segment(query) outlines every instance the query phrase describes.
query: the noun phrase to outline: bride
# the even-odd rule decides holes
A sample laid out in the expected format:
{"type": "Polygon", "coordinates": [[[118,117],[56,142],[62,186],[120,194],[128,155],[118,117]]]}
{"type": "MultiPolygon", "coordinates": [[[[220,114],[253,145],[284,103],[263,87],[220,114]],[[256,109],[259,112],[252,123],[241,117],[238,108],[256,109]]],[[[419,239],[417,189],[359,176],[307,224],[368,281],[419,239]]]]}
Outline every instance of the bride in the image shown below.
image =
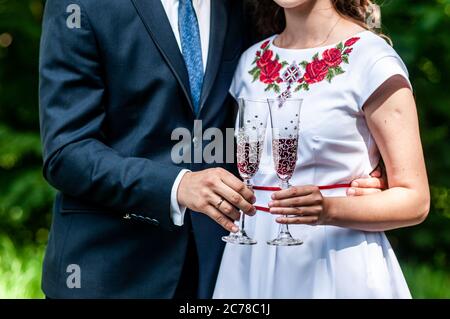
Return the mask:
{"type": "MultiPolygon", "coordinates": [[[[247,232],[260,243],[254,246],[226,245],[214,293],[214,298],[411,298],[410,292],[394,253],[383,231],[420,224],[426,217],[429,209],[429,191],[421,144],[415,103],[406,68],[401,59],[390,45],[367,24],[367,15],[374,7],[369,0],[254,0],[259,27],[272,36],[248,49],[243,55],[237,68],[230,92],[236,98],[264,99],[285,96],[303,99],[297,166],[291,181],[294,186],[288,190],[273,192],[262,190],[255,191],[260,211],[247,221],[247,232]],[[379,163],[381,156],[385,163],[389,186],[387,190],[362,197],[346,196],[347,189],[332,186],[346,184],[358,177],[368,176],[379,163]],[[277,236],[279,224],[289,224],[292,235],[303,240],[304,245],[291,247],[266,246],[266,241],[277,236]]],[[[260,170],[253,180],[253,185],[273,187],[279,185],[272,166],[270,140],[266,142],[260,170]]]]}

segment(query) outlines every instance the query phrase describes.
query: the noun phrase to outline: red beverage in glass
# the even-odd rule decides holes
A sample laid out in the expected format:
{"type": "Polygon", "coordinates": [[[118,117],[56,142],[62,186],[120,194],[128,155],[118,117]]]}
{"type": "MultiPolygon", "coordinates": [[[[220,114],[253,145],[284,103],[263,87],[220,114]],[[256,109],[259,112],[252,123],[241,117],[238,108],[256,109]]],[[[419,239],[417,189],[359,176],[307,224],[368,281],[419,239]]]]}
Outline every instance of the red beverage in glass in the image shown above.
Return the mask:
{"type": "MultiPolygon", "coordinates": [[[[236,136],[237,148],[237,166],[244,183],[248,189],[252,189],[251,178],[256,174],[258,170],[262,152],[268,115],[267,104],[267,100],[252,100],[241,98],[238,101],[239,109],[236,128],[238,129],[236,136]]],[[[249,245],[255,245],[257,241],[248,236],[245,230],[245,214],[241,211],[241,217],[239,222],[240,228],[238,232],[222,237],[222,240],[230,244],[249,245]]]]}
{"type": "Polygon", "coordinates": [[[297,138],[280,138],[276,139],[273,139],[272,143],[273,155],[274,163],[276,172],[279,178],[284,181],[289,180],[292,176],[294,172],[297,160],[298,140],[297,138]]]}
{"type": "MultiPolygon", "coordinates": [[[[282,99],[278,98],[276,99],[268,99],[271,120],[272,134],[272,149],[275,171],[280,182],[281,189],[284,190],[291,188],[289,182],[295,170],[297,159],[301,107],[303,100],[292,98],[282,99]]],[[[295,238],[291,235],[287,224],[281,224],[277,237],[267,242],[269,245],[280,246],[295,246],[300,245],[304,242],[301,239],[295,238]]]]}
{"type": "Polygon", "coordinates": [[[244,140],[240,141],[238,137],[237,150],[237,163],[238,169],[240,174],[243,179],[250,179],[255,175],[258,170],[260,161],[262,148],[262,144],[260,141],[250,142],[244,140]]]}

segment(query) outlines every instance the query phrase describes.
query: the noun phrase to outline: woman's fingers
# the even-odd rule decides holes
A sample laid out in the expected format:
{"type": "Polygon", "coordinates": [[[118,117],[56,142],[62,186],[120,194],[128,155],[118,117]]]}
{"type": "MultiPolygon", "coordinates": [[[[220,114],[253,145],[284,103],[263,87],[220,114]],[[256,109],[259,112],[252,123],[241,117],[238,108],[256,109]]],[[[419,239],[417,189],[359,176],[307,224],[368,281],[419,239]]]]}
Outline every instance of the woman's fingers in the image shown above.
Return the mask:
{"type": "Polygon", "coordinates": [[[315,225],[319,224],[319,220],[318,216],[306,216],[304,217],[277,217],[276,221],[281,224],[298,224],[315,225]]]}
{"type": "Polygon", "coordinates": [[[271,214],[280,215],[286,215],[305,216],[316,216],[320,215],[322,211],[322,207],[320,206],[310,206],[308,207],[274,207],[270,208],[270,212],[271,214]]]}
{"type": "Polygon", "coordinates": [[[323,198],[318,186],[300,186],[298,187],[293,187],[289,189],[274,193],[273,200],[268,204],[271,214],[282,215],[286,215],[291,217],[282,216],[276,219],[277,222],[283,224],[302,224],[317,225],[323,213],[323,198]]]}
{"type": "Polygon", "coordinates": [[[287,189],[275,192],[271,195],[273,200],[278,200],[295,197],[304,196],[311,194],[317,190],[318,190],[318,187],[314,186],[294,186],[287,189]]]}
{"type": "Polygon", "coordinates": [[[318,196],[314,196],[313,194],[309,194],[309,195],[290,198],[278,200],[273,200],[268,203],[269,208],[274,207],[298,207],[315,205],[320,204],[321,200],[322,199],[318,196]]]}

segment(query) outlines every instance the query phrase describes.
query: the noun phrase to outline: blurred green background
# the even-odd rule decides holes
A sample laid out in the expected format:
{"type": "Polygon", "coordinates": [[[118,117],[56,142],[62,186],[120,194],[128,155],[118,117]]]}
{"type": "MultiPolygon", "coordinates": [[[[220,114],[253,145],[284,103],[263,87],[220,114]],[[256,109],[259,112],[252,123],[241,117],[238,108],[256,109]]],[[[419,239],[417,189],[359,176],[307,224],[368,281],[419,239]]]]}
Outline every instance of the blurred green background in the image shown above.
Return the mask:
{"type": "MultiPolygon", "coordinates": [[[[41,265],[51,219],[51,209],[54,193],[42,177],[41,169],[42,165],[38,118],[38,53],[43,5],[43,0],[0,0],[0,298],[43,298],[40,288],[41,265]]],[[[428,220],[420,226],[394,231],[388,234],[399,258],[414,298],[450,298],[450,134],[449,130],[450,118],[450,0],[392,0],[382,2],[383,24],[384,32],[392,38],[395,47],[407,64],[414,87],[420,115],[421,129],[432,193],[432,209],[428,220]]]]}

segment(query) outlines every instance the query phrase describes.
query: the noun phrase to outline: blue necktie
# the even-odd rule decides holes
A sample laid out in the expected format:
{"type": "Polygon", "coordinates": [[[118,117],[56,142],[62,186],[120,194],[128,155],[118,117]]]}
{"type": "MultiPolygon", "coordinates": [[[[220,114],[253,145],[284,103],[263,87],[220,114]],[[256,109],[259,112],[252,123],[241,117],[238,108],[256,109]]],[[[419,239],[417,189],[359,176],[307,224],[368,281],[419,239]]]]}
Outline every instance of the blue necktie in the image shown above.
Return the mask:
{"type": "Polygon", "coordinates": [[[199,27],[196,14],[193,7],[192,0],[179,0],[178,16],[179,24],[179,29],[182,51],[188,72],[190,85],[191,94],[194,106],[194,110],[195,114],[198,114],[204,74],[203,67],[201,44],[199,27]]]}

